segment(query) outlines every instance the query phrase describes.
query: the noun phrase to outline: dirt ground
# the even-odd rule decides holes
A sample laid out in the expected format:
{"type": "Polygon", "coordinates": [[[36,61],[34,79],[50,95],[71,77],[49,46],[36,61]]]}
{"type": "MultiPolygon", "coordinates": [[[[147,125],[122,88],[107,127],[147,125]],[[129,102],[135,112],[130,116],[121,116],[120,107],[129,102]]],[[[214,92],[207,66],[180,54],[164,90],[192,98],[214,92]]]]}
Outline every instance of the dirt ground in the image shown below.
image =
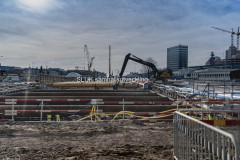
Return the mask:
{"type": "Polygon", "coordinates": [[[16,122],[12,123],[0,123],[0,159],[24,159],[22,160],[37,159],[79,160],[86,159],[94,159],[98,160],[115,159],[150,159],[167,160],[172,159],[173,145],[173,127],[172,123],[140,123],[116,122],[112,123],[100,122],[93,123],[87,122],[48,122],[42,123],[32,122],[34,123],[26,122],[16,122]]]}

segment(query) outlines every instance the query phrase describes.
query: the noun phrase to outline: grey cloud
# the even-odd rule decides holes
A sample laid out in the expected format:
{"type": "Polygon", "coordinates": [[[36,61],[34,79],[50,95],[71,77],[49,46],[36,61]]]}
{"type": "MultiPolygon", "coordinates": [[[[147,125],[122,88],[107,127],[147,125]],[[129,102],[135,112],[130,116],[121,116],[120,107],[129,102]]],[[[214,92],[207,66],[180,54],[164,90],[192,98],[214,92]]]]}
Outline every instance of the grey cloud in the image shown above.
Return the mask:
{"type": "MultiPolygon", "coordinates": [[[[189,45],[189,55],[193,64],[199,65],[204,64],[209,54],[212,50],[217,54],[221,54],[227,49],[228,43],[225,48],[221,46],[231,40],[226,34],[226,42],[219,41],[223,34],[210,28],[212,26],[222,27],[237,26],[237,21],[232,21],[238,17],[237,13],[233,12],[218,18],[214,14],[203,13],[201,8],[197,9],[193,6],[197,3],[191,0],[187,0],[182,3],[178,1],[135,1],[129,0],[115,1],[74,1],[72,0],[59,10],[54,11],[41,15],[34,15],[22,13],[4,13],[8,17],[5,25],[0,26],[0,32],[5,34],[4,38],[0,36],[0,52],[6,56],[11,54],[11,57],[16,57],[20,60],[14,62],[18,65],[25,66],[36,60],[40,64],[47,65],[53,67],[73,68],[77,65],[82,66],[83,60],[83,45],[87,43],[91,55],[96,57],[94,61],[94,67],[101,71],[108,72],[108,45],[112,44],[112,67],[114,71],[120,69],[125,55],[130,52],[143,59],[153,57],[158,62],[158,66],[162,68],[166,66],[166,49],[179,43],[189,45]],[[227,23],[221,26],[223,21],[227,23]],[[17,55],[21,54],[21,58],[17,55]]],[[[142,67],[132,62],[127,69],[128,72],[142,67]]],[[[16,59],[8,60],[6,57],[5,62],[11,64],[16,59]]]]}

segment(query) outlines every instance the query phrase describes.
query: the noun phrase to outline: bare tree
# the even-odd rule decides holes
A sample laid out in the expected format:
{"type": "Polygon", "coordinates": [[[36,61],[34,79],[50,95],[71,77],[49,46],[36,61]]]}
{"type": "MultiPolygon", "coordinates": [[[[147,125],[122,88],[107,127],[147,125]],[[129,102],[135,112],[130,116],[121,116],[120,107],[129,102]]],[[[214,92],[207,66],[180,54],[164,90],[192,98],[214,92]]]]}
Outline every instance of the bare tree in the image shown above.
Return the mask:
{"type": "MultiPolygon", "coordinates": [[[[145,74],[151,72],[152,69],[150,67],[143,65],[142,66],[142,67],[140,71],[142,71],[140,72],[145,74]]],[[[156,66],[157,66],[157,62],[151,57],[147,58],[145,61],[152,63],[156,66]]]]}

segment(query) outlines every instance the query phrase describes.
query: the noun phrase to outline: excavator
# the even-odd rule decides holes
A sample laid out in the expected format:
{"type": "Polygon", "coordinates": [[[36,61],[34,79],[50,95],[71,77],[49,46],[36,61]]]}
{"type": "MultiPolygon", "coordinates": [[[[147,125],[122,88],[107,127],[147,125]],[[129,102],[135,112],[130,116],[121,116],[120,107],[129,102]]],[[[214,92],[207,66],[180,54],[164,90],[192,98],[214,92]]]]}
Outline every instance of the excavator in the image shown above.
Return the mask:
{"type": "MultiPolygon", "coordinates": [[[[171,78],[171,75],[168,73],[163,71],[159,71],[155,65],[153,63],[145,61],[130,53],[128,53],[125,57],[121,71],[119,74],[119,79],[122,78],[124,72],[127,64],[129,59],[130,60],[131,60],[141,64],[147,66],[152,69],[152,73],[154,81],[155,80],[162,80],[166,78],[171,78]]],[[[113,89],[116,90],[117,90],[119,85],[120,81],[115,81],[117,82],[113,85],[113,89]]]]}

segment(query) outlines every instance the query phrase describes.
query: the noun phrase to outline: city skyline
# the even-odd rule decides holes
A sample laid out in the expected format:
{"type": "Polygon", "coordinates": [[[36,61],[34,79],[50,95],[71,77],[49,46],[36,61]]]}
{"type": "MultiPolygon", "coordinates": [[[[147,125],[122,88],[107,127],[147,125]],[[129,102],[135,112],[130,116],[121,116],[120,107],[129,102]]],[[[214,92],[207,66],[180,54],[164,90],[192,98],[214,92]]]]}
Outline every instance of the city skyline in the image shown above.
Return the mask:
{"type": "MultiPolygon", "coordinates": [[[[216,56],[223,58],[231,42],[230,34],[219,31],[211,28],[213,26],[229,30],[232,28],[236,31],[238,25],[238,19],[240,12],[240,0],[225,0],[221,1],[213,0],[194,1],[194,0],[173,1],[161,0],[151,0],[147,1],[143,0],[94,0],[90,1],[76,0],[70,0],[66,1],[62,0],[4,0],[0,2],[0,57],[0,63],[4,65],[24,67],[28,67],[30,65],[39,66],[57,67],[67,69],[73,69],[77,66],[84,68],[84,45],[87,44],[91,56],[95,58],[93,65],[93,69],[108,73],[108,45],[112,45],[112,69],[115,74],[121,69],[124,58],[127,53],[131,53],[143,59],[150,57],[154,58],[157,62],[159,68],[166,68],[167,60],[167,48],[181,44],[188,45],[189,66],[198,65],[204,65],[209,58],[212,50],[216,56]]],[[[126,73],[139,71],[142,66],[130,61],[126,69],[126,73]]],[[[85,70],[87,67],[85,59],[85,70]]]]}

